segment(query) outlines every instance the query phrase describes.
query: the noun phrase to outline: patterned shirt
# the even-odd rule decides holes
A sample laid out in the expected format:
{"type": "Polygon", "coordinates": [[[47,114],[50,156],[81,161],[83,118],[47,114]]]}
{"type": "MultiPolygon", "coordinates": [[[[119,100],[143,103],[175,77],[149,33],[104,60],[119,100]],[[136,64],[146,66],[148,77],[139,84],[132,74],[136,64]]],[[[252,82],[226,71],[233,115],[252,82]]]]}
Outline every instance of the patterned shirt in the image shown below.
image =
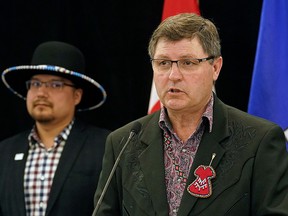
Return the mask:
{"type": "Polygon", "coordinates": [[[33,128],[28,138],[29,140],[29,150],[27,159],[26,164],[24,176],[24,190],[26,210],[26,216],[44,216],[46,211],[49,195],[55,172],[57,168],[64,146],[72,127],[74,120],[54,139],[54,145],[47,150],[37,134],[35,126],[33,128]]]}
{"type": "Polygon", "coordinates": [[[208,128],[210,133],[212,129],[213,117],[213,104],[214,98],[212,96],[207,106],[205,111],[202,116],[202,119],[194,133],[192,133],[188,140],[184,142],[180,139],[174,131],[167,115],[164,106],[161,111],[159,122],[159,127],[163,130],[164,152],[165,174],[166,191],[169,207],[169,216],[176,216],[179,208],[190,170],[198,148],[200,142],[206,126],[210,127],[208,128]]]}

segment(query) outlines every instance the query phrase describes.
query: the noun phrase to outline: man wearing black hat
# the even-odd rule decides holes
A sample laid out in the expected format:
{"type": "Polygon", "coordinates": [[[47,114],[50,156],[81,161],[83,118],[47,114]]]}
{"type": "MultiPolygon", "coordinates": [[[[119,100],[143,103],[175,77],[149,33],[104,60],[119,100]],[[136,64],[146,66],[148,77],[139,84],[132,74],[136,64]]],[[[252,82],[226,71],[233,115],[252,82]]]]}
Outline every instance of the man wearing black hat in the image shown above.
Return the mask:
{"type": "Polygon", "coordinates": [[[106,93],[103,87],[94,80],[83,74],[85,66],[84,58],[81,52],[74,46],[62,42],[50,41],[39,45],[34,52],[31,65],[17,66],[6,69],[2,74],[2,80],[7,87],[18,96],[25,99],[28,112],[36,122],[32,130],[23,132],[5,140],[0,143],[0,216],[90,216],[93,211],[93,198],[102,164],[102,158],[105,140],[109,132],[108,130],[95,127],[84,123],[75,118],[75,112],[96,109],[106,101],[106,93]]]}

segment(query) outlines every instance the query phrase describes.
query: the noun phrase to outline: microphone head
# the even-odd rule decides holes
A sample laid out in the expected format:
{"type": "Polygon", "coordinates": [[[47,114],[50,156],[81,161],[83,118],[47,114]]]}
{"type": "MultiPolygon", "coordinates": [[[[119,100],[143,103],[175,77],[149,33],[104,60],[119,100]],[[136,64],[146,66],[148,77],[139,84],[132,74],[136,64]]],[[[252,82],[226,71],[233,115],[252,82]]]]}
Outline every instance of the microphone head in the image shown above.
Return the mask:
{"type": "Polygon", "coordinates": [[[133,134],[138,134],[140,131],[142,127],[141,122],[140,124],[137,120],[133,125],[131,129],[131,132],[135,133],[133,134]]]}

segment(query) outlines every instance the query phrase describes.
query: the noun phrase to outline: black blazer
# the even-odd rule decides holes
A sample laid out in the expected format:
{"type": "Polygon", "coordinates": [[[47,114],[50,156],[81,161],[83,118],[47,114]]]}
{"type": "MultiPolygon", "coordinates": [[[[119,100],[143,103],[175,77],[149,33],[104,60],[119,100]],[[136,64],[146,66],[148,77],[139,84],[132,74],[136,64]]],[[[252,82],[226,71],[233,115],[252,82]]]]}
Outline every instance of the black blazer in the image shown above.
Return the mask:
{"type": "MultiPolygon", "coordinates": [[[[91,216],[93,209],[93,198],[96,188],[101,168],[104,149],[105,139],[109,132],[108,130],[102,129],[87,125],[76,120],[73,126],[65,146],[56,171],[49,198],[46,214],[48,216],[91,216]]],[[[28,151],[28,136],[30,131],[26,131],[5,140],[0,143],[0,216],[26,216],[25,207],[23,183],[25,165],[28,151]],[[14,158],[17,153],[24,153],[24,158],[21,160],[15,160],[14,158]]]]}
{"type": "MultiPolygon", "coordinates": [[[[216,156],[212,163],[216,176],[212,181],[212,195],[207,198],[198,198],[192,195],[185,189],[177,216],[243,216],[288,215],[288,155],[286,150],[284,133],[280,127],[263,119],[254,117],[232,107],[225,105],[215,96],[212,133],[206,130],[204,133],[188,178],[186,187],[196,179],[194,172],[197,167],[201,165],[208,166],[211,160],[212,154],[216,152],[216,156]]],[[[142,124],[142,129],[139,135],[130,143],[122,156],[115,174],[111,181],[99,210],[97,216],[168,216],[168,208],[165,181],[162,132],[158,125],[159,116],[158,112],[136,120],[142,124]]],[[[95,196],[95,203],[97,203],[115,159],[125,143],[133,122],[109,134],[107,139],[102,171],[95,196]]]]}

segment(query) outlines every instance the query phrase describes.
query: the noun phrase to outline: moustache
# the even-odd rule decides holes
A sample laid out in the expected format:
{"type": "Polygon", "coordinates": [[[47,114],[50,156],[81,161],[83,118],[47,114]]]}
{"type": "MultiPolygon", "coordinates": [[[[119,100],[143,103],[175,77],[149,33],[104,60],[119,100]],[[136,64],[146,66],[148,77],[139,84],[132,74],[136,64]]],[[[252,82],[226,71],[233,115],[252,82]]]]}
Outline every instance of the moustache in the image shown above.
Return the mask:
{"type": "Polygon", "coordinates": [[[35,100],[33,103],[33,105],[34,107],[38,105],[51,106],[53,105],[48,101],[44,100],[35,100]]]}

